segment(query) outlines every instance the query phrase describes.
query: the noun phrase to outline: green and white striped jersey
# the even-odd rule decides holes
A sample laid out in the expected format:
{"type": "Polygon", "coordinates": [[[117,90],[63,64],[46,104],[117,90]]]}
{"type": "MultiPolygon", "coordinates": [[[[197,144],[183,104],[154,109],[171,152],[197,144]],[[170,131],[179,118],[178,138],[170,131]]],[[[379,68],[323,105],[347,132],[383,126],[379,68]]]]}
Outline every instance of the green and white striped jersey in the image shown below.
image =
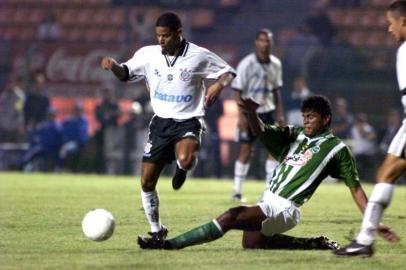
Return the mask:
{"type": "Polygon", "coordinates": [[[321,182],[328,176],[344,180],[345,184],[349,187],[355,187],[360,185],[355,161],[348,147],[337,137],[332,134],[331,130],[312,138],[305,136],[302,128],[290,126],[286,127],[281,127],[266,125],[265,130],[259,137],[261,141],[272,155],[281,163],[275,170],[272,178],[269,184],[270,188],[273,193],[290,200],[300,205],[308,201],[321,182]]]}

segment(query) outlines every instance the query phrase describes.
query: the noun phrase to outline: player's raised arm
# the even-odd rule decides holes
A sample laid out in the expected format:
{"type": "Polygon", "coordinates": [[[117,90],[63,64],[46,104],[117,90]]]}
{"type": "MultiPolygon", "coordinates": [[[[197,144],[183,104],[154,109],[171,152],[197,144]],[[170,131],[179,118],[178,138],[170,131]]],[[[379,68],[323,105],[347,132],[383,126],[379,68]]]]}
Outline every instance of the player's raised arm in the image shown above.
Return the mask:
{"type": "Polygon", "coordinates": [[[110,57],[104,57],[101,62],[101,68],[103,68],[105,70],[111,70],[116,77],[121,80],[125,80],[126,77],[128,72],[125,67],[119,64],[118,64],[116,60],[110,57]]]}
{"type": "Polygon", "coordinates": [[[249,98],[245,99],[241,98],[238,104],[240,108],[245,115],[248,121],[250,129],[254,133],[255,137],[264,132],[265,129],[264,124],[258,116],[256,112],[257,108],[258,108],[259,104],[254,101],[253,99],[249,98]]]}

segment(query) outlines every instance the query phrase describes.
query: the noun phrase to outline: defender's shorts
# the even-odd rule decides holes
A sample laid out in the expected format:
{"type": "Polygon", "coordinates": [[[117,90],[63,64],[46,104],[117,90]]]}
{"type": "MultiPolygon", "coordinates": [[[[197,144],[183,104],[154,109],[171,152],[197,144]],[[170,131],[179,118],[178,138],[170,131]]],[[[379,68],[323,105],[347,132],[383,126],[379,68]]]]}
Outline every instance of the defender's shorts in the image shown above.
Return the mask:
{"type": "Polygon", "coordinates": [[[270,189],[266,189],[263,194],[261,200],[257,204],[263,212],[267,217],[262,223],[261,233],[266,236],[270,236],[281,233],[285,232],[293,228],[299,223],[301,214],[299,206],[294,203],[271,192],[270,189]]]}
{"type": "Polygon", "coordinates": [[[151,162],[153,163],[165,158],[169,163],[176,159],[174,145],[180,140],[186,138],[194,138],[200,146],[201,140],[201,134],[204,128],[203,121],[202,119],[194,118],[183,120],[167,119],[159,117],[155,115],[150,122],[148,140],[144,149],[143,158],[143,162],[151,162]]]}
{"type": "Polygon", "coordinates": [[[397,157],[401,158],[405,158],[404,153],[404,151],[406,143],[406,118],[397,132],[395,136],[392,140],[387,152],[389,154],[395,155],[397,157]]]}
{"type": "MultiPolygon", "coordinates": [[[[247,130],[241,130],[237,128],[237,141],[243,143],[247,143],[251,144],[252,143],[256,140],[256,137],[251,131],[249,127],[247,130]]],[[[259,114],[258,113],[259,118],[266,124],[274,124],[275,121],[273,115],[273,111],[268,112],[259,114]]]]}

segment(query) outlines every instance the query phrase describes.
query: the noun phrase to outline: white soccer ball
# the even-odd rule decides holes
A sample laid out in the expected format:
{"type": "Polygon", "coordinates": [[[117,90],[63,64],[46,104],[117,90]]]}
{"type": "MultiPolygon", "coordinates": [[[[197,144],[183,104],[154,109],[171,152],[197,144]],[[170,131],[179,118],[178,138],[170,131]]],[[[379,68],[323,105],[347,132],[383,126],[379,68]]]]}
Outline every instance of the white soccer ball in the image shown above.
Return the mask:
{"type": "Polygon", "coordinates": [[[86,214],[82,222],[82,229],[85,236],[87,238],[94,241],[102,241],[106,240],[111,237],[114,231],[115,227],[115,222],[114,218],[111,213],[104,209],[93,209],[86,214]]]}

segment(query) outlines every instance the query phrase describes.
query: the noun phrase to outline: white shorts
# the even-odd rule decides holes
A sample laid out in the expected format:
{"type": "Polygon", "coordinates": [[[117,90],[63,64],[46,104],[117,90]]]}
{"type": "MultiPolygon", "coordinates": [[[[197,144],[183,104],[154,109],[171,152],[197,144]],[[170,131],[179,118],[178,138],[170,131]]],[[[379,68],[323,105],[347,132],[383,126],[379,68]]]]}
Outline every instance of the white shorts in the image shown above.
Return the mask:
{"type": "Polygon", "coordinates": [[[404,119],[401,127],[400,127],[395,136],[392,140],[387,152],[389,154],[395,155],[397,157],[403,157],[403,154],[406,142],[406,118],[405,121],[404,119]]]}
{"type": "Polygon", "coordinates": [[[267,236],[271,236],[277,234],[285,232],[293,228],[299,223],[301,214],[300,213],[300,207],[293,202],[272,193],[270,189],[266,189],[263,194],[260,201],[257,204],[263,212],[267,217],[262,223],[261,233],[267,236]]]}

